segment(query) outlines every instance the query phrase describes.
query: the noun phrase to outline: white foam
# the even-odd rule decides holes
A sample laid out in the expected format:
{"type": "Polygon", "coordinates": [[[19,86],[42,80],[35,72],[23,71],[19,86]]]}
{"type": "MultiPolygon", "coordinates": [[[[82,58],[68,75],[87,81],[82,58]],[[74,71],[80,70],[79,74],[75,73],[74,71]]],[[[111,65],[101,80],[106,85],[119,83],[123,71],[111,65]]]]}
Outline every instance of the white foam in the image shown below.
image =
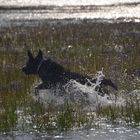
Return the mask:
{"type": "Polygon", "coordinates": [[[103,71],[98,71],[96,75],[95,76],[97,79],[96,83],[92,83],[92,85],[90,86],[86,85],[88,84],[83,85],[79,83],[74,80],[72,80],[62,87],[59,86],[55,89],[50,89],[40,90],[35,94],[33,91],[33,99],[38,102],[42,104],[46,107],[49,105],[47,104],[52,104],[58,106],[58,105],[62,105],[67,101],[71,103],[77,103],[82,105],[86,107],[86,106],[90,106],[95,107],[100,104],[101,105],[107,105],[115,103],[115,97],[112,93],[112,98],[110,98],[110,95],[107,95],[101,96],[99,92],[94,90],[97,86],[101,86],[100,85],[101,80],[106,76],[103,73],[103,71]]]}

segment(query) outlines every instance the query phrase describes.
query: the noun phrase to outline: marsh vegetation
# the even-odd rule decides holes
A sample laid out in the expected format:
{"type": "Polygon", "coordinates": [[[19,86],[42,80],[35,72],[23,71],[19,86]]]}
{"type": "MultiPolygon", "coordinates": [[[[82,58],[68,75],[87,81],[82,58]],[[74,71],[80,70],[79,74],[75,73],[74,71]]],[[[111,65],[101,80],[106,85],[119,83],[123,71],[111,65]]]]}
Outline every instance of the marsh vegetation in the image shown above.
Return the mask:
{"type": "Polygon", "coordinates": [[[42,24],[42,25],[34,27],[26,27],[22,26],[7,28],[3,28],[0,32],[0,131],[4,132],[20,130],[25,131],[56,133],[73,129],[88,129],[101,127],[101,121],[114,125],[121,125],[135,127],[139,126],[140,122],[140,86],[139,77],[126,74],[127,69],[134,67],[140,67],[140,23],[98,23],[84,20],[80,23],[71,23],[63,24],[65,23],[57,20],[55,22],[42,24]],[[117,92],[110,90],[111,94],[114,94],[117,100],[121,97],[126,103],[122,105],[113,104],[106,106],[96,106],[96,110],[86,110],[78,104],[70,104],[67,102],[60,107],[56,108],[53,104],[49,104],[47,108],[32,99],[32,91],[35,82],[36,84],[39,80],[37,76],[27,76],[22,73],[21,69],[27,59],[26,52],[29,48],[36,54],[40,48],[44,52],[45,56],[50,58],[72,71],[84,74],[93,75],[104,67],[104,74],[111,79],[117,84],[118,88],[117,92]]]}

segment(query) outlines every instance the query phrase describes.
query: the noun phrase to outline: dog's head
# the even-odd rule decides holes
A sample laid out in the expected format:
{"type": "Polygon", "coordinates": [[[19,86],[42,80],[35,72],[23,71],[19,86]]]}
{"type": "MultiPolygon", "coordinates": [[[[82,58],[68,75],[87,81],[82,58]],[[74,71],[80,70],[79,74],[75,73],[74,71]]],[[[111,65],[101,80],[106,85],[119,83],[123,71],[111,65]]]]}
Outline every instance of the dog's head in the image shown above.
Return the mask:
{"type": "Polygon", "coordinates": [[[29,49],[27,53],[28,55],[28,60],[26,64],[22,69],[23,72],[28,75],[31,74],[37,74],[37,71],[40,64],[43,59],[43,55],[41,50],[40,49],[36,57],[34,58],[30,50],[29,49]]]}

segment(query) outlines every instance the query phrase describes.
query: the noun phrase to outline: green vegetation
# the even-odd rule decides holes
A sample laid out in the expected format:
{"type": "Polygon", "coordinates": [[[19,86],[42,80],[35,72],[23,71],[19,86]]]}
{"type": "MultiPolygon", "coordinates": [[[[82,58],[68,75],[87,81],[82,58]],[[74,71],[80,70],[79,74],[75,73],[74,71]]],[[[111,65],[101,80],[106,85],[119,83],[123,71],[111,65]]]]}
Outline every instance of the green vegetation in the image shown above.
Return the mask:
{"type": "Polygon", "coordinates": [[[97,127],[96,119],[106,118],[106,121],[113,124],[117,124],[124,121],[126,125],[136,126],[140,124],[140,98],[133,98],[128,94],[132,91],[140,88],[140,84],[138,80],[126,75],[125,70],[131,67],[140,66],[140,54],[139,56],[140,48],[139,44],[140,30],[139,23],[93,23],[84,21],[78,24],[63,24],[59,22],[55,24],[47,24],[35,27],[21,27],[3,28],[0,32],[0,106],[0,131],[9,131],[18,129],[16,125],[20,122],[21,127],[24,131],[25,129],[43,131],[61,131],[73,128],[86,128],[97,127]],[[116,94],[117,99],[120,96],[118,92],[124,90],[123,96],[126,101],[126,105],[122,106],[117,106],[116,104],[108,106],[97,106],[97,110],[95,112],[91,111],[85,111],[80,105],[65,103],[61,108],[57,108],[50,105],[45,109],[42,104],[36,103],[32,100],[32,92],[33,84],[38,80],[38,76],[25,76],[21,70],[27,59],[26,54],[27,49],[31,49],[35,54],[40,49],[42,49],[46,56],[51,58],[64,66],[64,67],[73,71],[85,74],[95,74],[95,72],[103,67],[105,75],[110,78],[119,86],[119,90],[116,94]],[[29,120],[28,123],[24,120],[29,120]]]}

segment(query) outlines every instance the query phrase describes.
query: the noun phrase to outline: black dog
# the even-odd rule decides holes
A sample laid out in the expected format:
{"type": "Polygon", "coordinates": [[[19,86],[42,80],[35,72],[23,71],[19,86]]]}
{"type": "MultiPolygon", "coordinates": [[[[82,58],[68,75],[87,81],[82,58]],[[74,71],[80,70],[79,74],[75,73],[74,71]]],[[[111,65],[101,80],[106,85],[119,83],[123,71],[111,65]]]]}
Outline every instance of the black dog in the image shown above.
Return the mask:
{"type": "MultiPolygon", "coordinates": [[[[82,75],[74,72],[71,72],[67,70],[63,67],[50,59],[45,60],[44,58],[43,60],[43,55],[41,50],[40,49],[38,55],[34,58],[31,52],[32,51],[28,51],[28,55],[29,59],[25,67],[24,66],[22,70],[25,74],[29,75],[30,74],[38,74],[42,81],[42,84],[38,85],[37,89],[45,89],[54,87],[58,85],[62,85],[62,86],[69,82],[70,80],[74,80],[77,82],[78,82],[83,85],[86,84],[91,87],[92,83],[96,83],[97,79],[96,78],[94,79],[91,77],[86,75],[82,75]]],[[[107,79],[103,78],[100,83],[100,86],[95,90],[98,90],[98,92],[103,92],[103,87],[107,86],[111,86],[112,87],[116,90],[117,90],[117,88],[114,84],[110,79],[107,79]]]]}

